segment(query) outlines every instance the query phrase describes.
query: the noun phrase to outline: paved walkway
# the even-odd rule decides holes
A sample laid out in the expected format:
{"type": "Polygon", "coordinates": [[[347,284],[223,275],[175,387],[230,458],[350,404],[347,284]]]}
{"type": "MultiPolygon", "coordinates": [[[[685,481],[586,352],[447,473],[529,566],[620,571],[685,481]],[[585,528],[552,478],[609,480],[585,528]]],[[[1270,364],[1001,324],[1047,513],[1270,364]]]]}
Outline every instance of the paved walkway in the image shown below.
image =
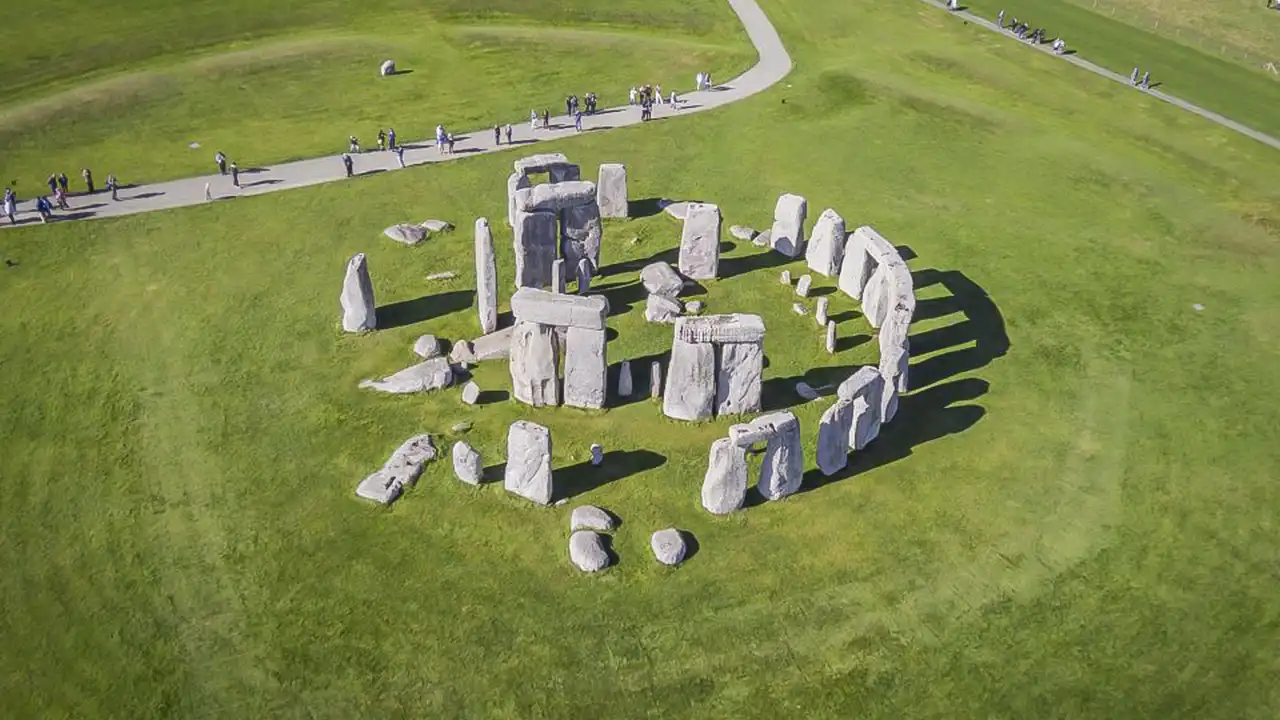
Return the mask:
{"type": "MultiPolygon", "coordinates": [[[[1136,92],[1141,92],[1200,116],[1215,123],[1280,150],[1280,139],[1245,126],[1224,116],[1155,89],[1134,88],[1136,92]]],[[[1101,76],[1126,85],[1130,85],[1130,78],[1111,71],[1082,58],[1075,54],[1057,56],[1065,61],[1101,76]]],[[[981,27],[1013,37],[1010,33],[1002,29],[994,22],[972,14],[963,10],[951,13],[981,27]]],[[[946,3],[939,0],[924,0],[927,4],[946,10],[946,3]]],[[[1046,53],[1053,55],[1051,47],[1047,45],[1028,45],[1046,53]]]]}
{"type": "MultiPolygon", "coordinates": [[[[336,155],[240,171],[241,189],[233,187],[229,176],[211,175],[120,189],[118,201],[112,201],[108,192],[68,198],[72,209],[54,213],[61,220],[112,217],[205,203],[205,188],[208,183],[215,199],[250,196],[347,179],[340,156],[336,155]]],[[[758,62],[743,74],[710,90],[679,94],[679,110],[663,104],[653,107],[653,122],[713,109],[748,97],[772,86],[788,74],[793,64],[778,34],[755,0],[727,0],[746,30],[759,56],[758,62]]],[[[517,149],[528,153],[534,143],[570,137],[577,134],[570,116],[552,116],[549,129],[531,129],[529,119],[513,124],[513,144],[495,145],[491,127],[466,133],[454,132],[456,143],[453,155],[436,152],[433,141],[403,142],[405,167],[460,159],[477,154],[517,149]]],[[[600,110],[594,115],[583,115],[584,132],[604,130],[641,123],[639,106],[624,106],[600,110]]],[[[363,175],[400,170],[394,153],[383,151],[372,151],[353,155],[355,174],[363,175]]],[[[19,226],[39,223],[32,197],[19,204],[19,226]]],[[[106,174],[95,179],[102,185],[106,174]]],[[[5,220],[0,227],[12,227],[5,220]]]]}

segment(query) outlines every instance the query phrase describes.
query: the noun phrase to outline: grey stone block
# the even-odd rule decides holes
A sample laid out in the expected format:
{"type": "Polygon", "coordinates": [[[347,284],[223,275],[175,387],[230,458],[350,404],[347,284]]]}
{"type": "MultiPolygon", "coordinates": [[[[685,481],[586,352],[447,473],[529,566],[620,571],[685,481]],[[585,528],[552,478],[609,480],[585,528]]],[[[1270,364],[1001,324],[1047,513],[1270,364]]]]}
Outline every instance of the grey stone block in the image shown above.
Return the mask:
{"type": "Polygon", "coordinates": [[[404,394],[430,391],[445,388],[452,384],[453,374],[448,358],[436,357],[411,366],[379,380],[366,379],[359,383],[359,387],[391,394],[404,394]]]}
{"type": "Polygon", "coordinates": [[[606,511],[601,508],[591,505],[584,505],[573,509],[570,520],[571,532],[582,530],[588,530],[606,532],[614,530],[616,525],[614,518],[606,511]]]}
{"type": "Polygon", "coordinates": [[[350,257],[346,268],[340,300],[342,311],[342,327],[345,332],[361,332],[376,329],[376,308],[372,283],[369,274],[366,256],[362,252],[350,257]]]}
{"type": "Polygon", "coordinates": [[[718,272],[721,222],[720,210],[716,205],[703,203],[689,203],[682,232],[678,263],[680,272],[686,277],[694,279],[715,279],[718,272]]]}
{"type": "Polygon", "coordinates": [[[804,238],[804,227],[807,211],[807,202],[803,197],[791,194],[783,194],[779,198],[775,207],[774,220],[770,233],[769,243],[772,249],[788,257],[798,257],[803,248],[804,238]]]}
{"type": "Polygon", "coordinates": [[[415,246],[425,241],[428,235],[428,231],[419,225],[407,224],[397,224],[384,229],[384,235],[397,242],[409,246],[415,246]]]}
{"type": "Polygon", "coordinates": [[[476,361],[481,361],[509,357],[513,327],[507,327],[488,334],[476,339],[472,343],[472,350],[476,361]]]}
{"type": "Polygon", "coordinates": [[[837,398],[836,402],[824,413],[820,421],[817,452],[817,467],[825,475],[830,477],[846,467],[850,448],[850,439],[855,413],[854,401],[837,398]]]}
{"type": "Polygon", "coordinates": [[[654,532],[651,536],[651,548],[656,560],[663,565],[674,566],[682,562],[687,552],[686,542],[682,534],[676,528],[668,528],[654,532]]]}
{"type": "Polygon", "coordinates": [[[748,479],[748,472],[745,448],[739,446],[728,438],[719,438],[711,445],[708,467],[701,490],[701,504],[711,514],[722,515],[733,512],[741,508],[745,499],[748,479]]]}
{"type": "Polygon", "coordinates": [[[507,459],[503,486],[507,491],[543,505],[549,504],[553,494],[551,463],[552,442],[549,430],[541,425],[521,420],[514,423],[508,428],[507,459]]]}
{"type": "Polygon", "coordinates": [[[482,217],[475,220],[474,233],[474,249],[476,276],[478,320],[482,333],[493,333],[497,327],[497,308],[498,304],[495,253],[491,230],[488,220],[482,217]]]}
{"type": "Polygon", "coordinates": [[[517,211],[526,212],[551,212],[556,213],[569,208],[590,203],[596,204],[596,187],[593,182],[585,181],[567,182],[542,184],[519,190],[515,194],[517,211]]]}
{"type": "Polygon", "coordinates": [[[677,298],[682,289],[684,281],[667,262],[655,262],[646,266],[641,270],[640,277],[642,284],[649,293],[660,295],[671,298],[677,298]]]}
{"type": "Polygon", "coordinates": [[[515,173],[525,175],[534,174],[549,173],[552,166],[563,164],[569,164],[567,157],[560,153],[542,153],[518,159],[514,161],[513,165],[515,173]]]}
{"type": "Polygon", "coordinates": [[[459,441],[454,444],[452,451],[452,459],[455,476],[463,482],[472,485],[479,485],[483,476],[483,466],[481,454],[465,442],[459,441]]]}
{"type": "Polygon", "coordinates": [[[415,342],[413,348],[413,352],[424,359],[429,359],[440,356],[442,352],[440,344],[437,338],[434,335],[426,334],[419,337],[415,342]]]}
{"type": "Polygon", "coordinates": [[[681,303],[677,300],[658,294],[650,294],[646,301],[645,317],[647,322],[654,323],[675,323],[683,311],[681,303]]]}
{"type": "Polygon", "coordinates": [[[716,414],[720,416],[760,411],[761,405],[763,363],[764,357],[763,342],[724,343],[720,345],[716,383],[716,414]]]}
{"type": "Polygon", "coordinates": [[[792,412],[779,412],[760,416],[753,421],[753,425],[772,427],[774,435],[769,439],[763,458],[758,489],[766,500],[777,500],[792,494],[801,487],[804,463],[799,421],[792,412]]]}
{"type": "Polygon", "coordinates": [[[832,209],[825,209],[814,225],[805,253],[807,266],[813,271],[827,277],[836,277],[840,271],[846,244],[846,231],[844,219],[832,209]]]}
{"type": "Polygon", "coordinates": [[[583,259],[588,260],[593,271],[599,267],[602,241],[602,223],[598,206],[594,201],[566,209],[560,212],[562,230],[561,237],[561,252],[568,268],[577,268],[583,259]]]}
{"type": "Polygon", "coordinates": [[[519,321],[513,326],[509,360],[513,394],[517,401],[536,407],[559,405],[558,359],[557,348],[552,327],[534,322],[519,321]]]}
{"type": "Polygon", "coordinates": [[[604,408],[606,398],[607,366],[606,333],[604,329],[598,330],[569,327],[566,334],[564,394],[564,403],[569,406],[590,409],[604,408]]]}
{"type": "Polygon", "coordinates": [[[855,451],[860,451],[877,437],[880,429],[883,397],[885,382],[876,367],[862,367],[838,387],[837,392],[839,397],[853,402],[853,418],[848,446],[855,451]]]}
{"type": "Polygon", "coordinates": [[[609,566],[610,560],[608,553],[605,548],[603,536],[594,531],[586,530],[580,530],[571,535],[569,543],[569,551],[571,562],[581,571],[590,573],[604,570],[609,566]]]}
{"type": "Polygon", "coordinates": [[[531,187],[531,183],[527,175],[517,172],[509,176],[507,189],[508,191],[508,207],[507,222],[508,226],[514,227],[517,212],[516,197],[516,193],[520,190],[526,189],[531,187]]]}
{"type": "Polygon", "coordinates": [[[677,336],[673,340],[671,356],[664,398],[663,411],[665,415],[674,419],[692,421],[703,420],[712,417],[715,397],[715,346],[710,343],[687,343],[677,336]]]}
{"type": "Polygon", "coordinates": [[[597,188],[597,198],[601,216],[607,218],[627,218],[629,213],[629,198],[628,193],[627,170],[624,165],[614,163],[600,164],[597,188]]]}
{"type": "Polygon", "coordinates": [[[579,296],[561,294],[530,288],[520,288],[512,297],[511,306],[514,317],[518,320],[549,325],[601,330],[605,328],[609,307],[607,299],[601,295],[579,296]]]}
{"type": "Polygon", "coordinates": [[[528,213],[516,211],[514,233],[514,243],[516,287],[543,288],[552,284],[552,265],[558,257],[558,214],[551,212],[538,212],[528,213]]]}
{"type": "Polygon", "coordinates": [[[633,392],[633,379],[630,361],[625,360],[620,363],[617,390],[618,397],[630,397],[633,392]]]}
{"type": "Polygon", "coordinates": [[[762,342],[765,335],[765,327],[763,319],[759,315],[740,313],[720,314],[681,318],[676,324],[676,335],[686,342],[710,342],[721,343],[762,342]]]}

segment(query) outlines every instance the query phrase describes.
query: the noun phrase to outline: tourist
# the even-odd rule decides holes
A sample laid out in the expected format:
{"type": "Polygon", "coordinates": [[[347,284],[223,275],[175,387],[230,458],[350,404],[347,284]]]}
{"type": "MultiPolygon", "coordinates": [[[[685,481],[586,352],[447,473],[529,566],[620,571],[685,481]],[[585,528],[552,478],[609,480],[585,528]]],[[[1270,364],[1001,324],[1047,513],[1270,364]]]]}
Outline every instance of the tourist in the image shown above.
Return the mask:
{"type": "Polygon", "coordinates": [[[550,129],[550,118],[549,109],[544,108],[542,115],[542,124],[544,129],[550,129]]]}
{"type": "Polygon", "coordinates": [[[669,103],[673,110],[678,110],[677,104],[678,100],[676,91],[672,90],[670,94],[670,99],[669,103]]]}
{"type": "Polygon", "coordinates": [[[41,223],[47,223],[52,215],[52,208],[46,197],[41,196],[37,198],[36,205],[36,209],[41,218],[41,223]]]}
{"type": "Polygon", "coordinates": [[[397,137],[394,128],[389,128],[387,132],[388,140],[388,147],[393,150],[397,149],[397,137]]]}
{"type": "Polygon", "coordinates": [[[403,146],[397,146],[392,150],[396,155],[397,161],[401,169],[405,167],[404,159],[403,158],[404,150],[403,146]]]}
{"type": "Polygon", "coordinates": [[[1002,9],[997,16],[997,28],[1003,29],[1004,25],[1003,24],[1005,15],[1005,11],[1002,9]]]}
{"type": "Polygon", "coordinates": [[[531,131],[535,131],[538,127],[539,116],[536,110],[531,110],[530,115],[530,125],[531,131]]]}
{"type": "Polygon", "coordinates": [[[582,119],[583,115],[580,111],[574,114],[574,123],[576,132],[582,132],[582,119]]]}
{"type": "Polygon", "coordinates": [[[951,11],[956,11],[959,9],[957,0],[947,0],[947,8],[951,11]]]}
{"type": "Polygon", "coordinates": [[[114,174],[108,174],[107,178],[106,185],[111,194],[112,201],[118,201],[118,190],[119,184],[114,174]]]}
{"type": "Polygon", "coordinates": [[[447,136],[448,154],[453,155],[454,153],[455,139],[452,134],[447,136]]]}
{"type": "Polygon", "coordinates": [[[377,143],[379,152],[385,150],[386,146],[386,136],[385,131],[380,128],[376,136],[377,143]]]}
{"type": "Polygon", "coordinates": [[[70,210],[70,206],[67,202],[66,195],[66,191],[59,187],[54,194],[54,204],[59,209],[66,210],[70,210]]]}
{"type": "Polygon", "coordinates": [[[1142,76],[1139,85],[1142,89],[1149,89],[1150,85],[1150,72],[1146,71],[1142,76]]]}
{"type": "Polygon", "coordinates": [[[3,200],[3,211],[10,221],[10,223],[16,225],[16,195],[11,188],[6,188],[3,200]]]}
{"type": "Polygon", "coordinates": [[[344,152],[341,157],[345,169],[346,177],[348,178],[353,177],[353,161],[350,155],[344,152]]]}
{"type": "Polygon", "coordinates": [[[216,166],[217,166],[221,175],[227,175],[227,160],[225,154],[220,151],[216,151],[214,157],[216,166]]]}
{"type": "Polygon", "coordinates": [[[92,173],[90,169],[86,168],[82,168],[82,177],[86,185],[88,194],[93,194],[95,190],[92,173]]]}
{"type": "Polygon", "coordinates": [[[360,149],[359,142],[356,136],[352,135],[353,136],[349,136],[349,148],[348,152],[352,154],[360,154],[360,149]]]}
{"type": "Polygon", "coordinates": [[[512,125],[508,123],[505,127],[505,131],[506,141],[508,145],[512,144],[513,129],[512,125]]]}
{"type": "Polygon", "coordinates": [[[239,189],[240,185],[238,179],[239,172],[237,164],[234,161],[230,163],[230,172],[233,186],[239,189]]]}
{"type": "Polygon", "coordinates": [[[572,115],[573,109],[573,100],[572,96],[566,96],[565,103],[566,115],[572,115]]]}
{"type": "Polygon", "coordinates": [[[69,180],[68,176],[64,173],[59,172],[57,180],[60,187],[63,190],[64,194],[69,191],[69,180]]]}
{"type": "Polygon", "coordinates": [[[1136,86],[1138,82],[1140,71],[1138,67],[1134,67],[1131,74],[1130,79],[1130,84],[1136,86]]]}
{"type": "Polygon", "coordinates": [[[637,102],[637,90],[634,86],[629,89],[628,99],[629,105],[635,106],[637,102]]]}
{"type": "Polygon", "coordinates": [[[494,139],[495,141],[495,146],[499,146],[501,143],[501,128],[496,124],[493,128],[494,139]]]}
{"type": "Polygon", "coordinates": [[[52,193],[56,191],[58,186],[56,174],[51,174],[48,178],[46,182],[49,188],[49,192],[52,193]]]}
{"type": "Polygon", "coordinates": [[[212,201],[213,199],[211,191],[211,184],[206,182],[204,189],[204,195],[206,201],[212,201]]]}

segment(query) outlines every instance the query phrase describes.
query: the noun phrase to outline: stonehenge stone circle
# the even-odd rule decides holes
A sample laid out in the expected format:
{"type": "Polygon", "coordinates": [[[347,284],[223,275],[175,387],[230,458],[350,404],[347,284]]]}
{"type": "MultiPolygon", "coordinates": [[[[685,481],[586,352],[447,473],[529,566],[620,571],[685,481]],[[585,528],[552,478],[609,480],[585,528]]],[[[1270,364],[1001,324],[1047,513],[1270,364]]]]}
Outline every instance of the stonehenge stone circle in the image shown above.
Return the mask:
{"type": "Polygon", "coordinates": [[[633,389],[633,380],[630,361],[625,360],[620,363],[617,391],[618,397],[628,397],[632,395],[633,389]]]}
{"type": "Polygon", "coordinates": [[[807,211],[807,203],[804,197],[791,194],[783,194],[779,198],[775,207],[774,221],[770,231],[769,244],[772,249],[788,257],[794,258],[800,254],[804,241],[804,227],[807,211]]]}
{"type": "Polygon", "coordinates": [[[509,359],[513,396],[522,403],[536,407],[559,405],[558,356],[553,327],[534,322],[518,321],[513,326],[509,359]]]}
{"type": "Polygon", "coordinates": [[[676,323],[666,389],[664,395],[664,414],[674,419],[699,420],[710,418],[714,414],[733,414],[759,411],[762,387],[764,324],[759,315],[730,314],[679,318],[676,323]]]}
{"type": "Polygon", "coordinates": [[[649,295],[646,300],[645,319],[651,323],[674,323],[679,316],[683,313],[683,309],[679,301],[670,297],[654,293],[649,295]]]}
{"type": "Polygon", "coordinates": [[[615,529],[615,522],[613,516],[601,508],[591,505],[584,505],[573,509],[570,520],[571,532],[582,530],[591,530],[601,532],[608,532],[615,529]]]}
{"type": "Polygon", "coordinates": [[[792,494],[798,490],[803,478],[804,463],[799,421],[792,412],[778,412],[757,417],[752,424],[757,427],[769,427],[772,431],[763,457],[758,488],[764,498],[770,501],[777,500],[792,494]]]}
{"type": "Polygon", "coordinates": [[[453,371],[447,358],[435,357],[401,370],[380,380],[367,379],[360,382],[359,387],[391,394],[404,394],[431,391],[447,387],[453,383],[453,371]]]}
{"type": "Polygon", "coordinates": [[[515,215],[514,238],[516,287],[542,288],[552,284],[552,265],[558,257],[558,215],[554,212],[524,212],[517,210],[515,215]]]}
{"type": "Polygon", "coordinates": [[[721,221],[721,214],[717,205],[704,203],[689,203],[687,209],[682,232],[678,264],[680,272],[686,277],[697,280],[716,278],[718,273],[721,221]]]}
{"type": "Polygon", "coordinates": [[[591,573],[600,571],[608,567],[610,561],[608,553],[605,548],[603,536],[597,532],[589,530],[580,530],[572,533],[569,543],[569,551],[571,562],[581,571],[591,573]]]}
{"type": "Polygon", "coordinates": [[[839,275],[846,245],[846,232],[844,219],[832,209],[826,209],[819,217],[813,228],[805,251],[806,263],[810,270],[827,277],[835,277],[839,275]]]}
{"type": "Polygon", "coordinates": [[[440,356],[442,352],[440,344],[437,338],[431,334],[424,334],[417,339],[413,347],[413,352],[420,357],[424,359],[429,359],[440,356]]]}
{"type": "Polygon", "coordinates": [[[663,565],[674,566],[682,562],[687,551],[686,543],[682,534],[676,528],[668,528],[653,533],[651,537],[651,548],[656,560],[663,565]]]}
{"type": "Polygon", "coordinates": [[[452,451],[452,457],[454,473],[457,478],[463,482],[472,485],[479,485],[483,475],[483,466],[481,454],[465,442],[459,441],[454,444],[452,451]]]}
{"type": "Polygon", "coordinates": [[[345,332],[362,332],[376,329],[376,309],[373,288],[369,273],[365,254],[358,253],[349,259],[346,270],[340,300],[342,311],[342,327],[345,332]]]}
{"type": "Polygon", "coordinates": [[[640,277],[642,283],[648,293],[660,295],[671,298],[677,298],[683,287],[683,280],[667,262],[655,262],[646,266],[641,270],[640,277]]]}
{"type": "Polygon", "coordinates": [[[412,486],[420,476],[426,464],[436,458],[437,453],[429,434],[421,434],[409,438],[396,449],[381,469],[368,476],[357,485],[356,494],[360,497],[387,505],[395,501],[406,486],[412,486]]]}
{"type": "Polygon", "coordinates": [[[808,297],[812,282],[812,277],[808,274],[803,274],[798,280],[796,284],[795,291],[796,295],[800,297],[808,297]]]}
{"type": "Polygon", "coordinates": [[[543,505],[550,504],[553,494],[551,463],[551,436],[547,428],[528,421],[521,420],[513,423],[508,430],[507,455],[504,482],[504,487],[507,491],[543,505]]]}
{"type": "Polygon", "coordinates": [[[567,295],[521,287],[512,297],[511,306],[516,321],[510,348],[510,367],[514,396],[518,401],[534,406],[559,405],[557,335],[564,329],[564,402],[571,406],[594,409],[603,408],[606,394],[607,358],[605,324],[609,308],[607,300],[601,295],[583,296],[567,295]]]}
{"type": "Polygon", "coordinates": [[[629,216],[629,201],[627,179],[627,171],[625,165],[614,163],[600,164],[597,187],[597,196],[600,215],[606,218],[625,218],[629,216]]]}
{"type": "Polygon", "coordinates": [[[426,229],[418,225],[406,224],[398,224],[389,227],[384,230],[384,235],[395,241],[408,246],[415,246],[426,240],[428,233],[426,229]]]}
{"type": "Polygon", "coordinates": [[[759,247],[766,247],[770,246],[771,240],[771,230],[765,230],[756,234],[751,240],[753,245],[759,247]]]}
{"type": "Polygon", "coordinates": [[[482,334],[494,333],[497,327],[497,280],[494,248],[491,229],[486,218],[481,217],[475,221],[474,234],[474,250],[475,258],[478,319],[482,334]]]}
{"type": "Polygon", "coordinates": [[[741,508],[745,499],[748,480],[747,474],[746,449],[729,438],[720,438],[712,443],[708,465],[701,491],[701,504],[708,512],[718,515],[728,514],[741,508]]]}

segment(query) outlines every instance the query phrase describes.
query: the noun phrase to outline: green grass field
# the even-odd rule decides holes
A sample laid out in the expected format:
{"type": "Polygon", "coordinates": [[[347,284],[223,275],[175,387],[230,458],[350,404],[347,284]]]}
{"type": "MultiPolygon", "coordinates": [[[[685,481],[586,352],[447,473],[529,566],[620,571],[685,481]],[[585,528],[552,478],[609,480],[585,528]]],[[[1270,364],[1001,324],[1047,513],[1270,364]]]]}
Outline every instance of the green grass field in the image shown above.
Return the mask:
{"type": "MultiPolygon", "coordinates": [[[[474,337],[470,222],[488,215],[502,247],[508,153],[171,212],[0,232],[0,333],[0,565],[0,705],[10,717],[372,717],[1273,718],[1280,709],[1273,651],[1280,639],[1276,520],[1280,419],[1280,184],[1274,150],[917,3],[764,0],[796,63],[792,75],[770,91],[715,112],[538,146],[565,152],[590,174],[601,161],[628,163],[632,199],[701,198],[720,203],[728,224],[766,225],[781,191],[807,195],[812,217],[827,206],[909,248],[920,300],[912,335],[912,385],[893,427],[836,482],[808,475],[806,493],[716,519],[697,505],[709,445],[733,420],[694,425],[667,421],[649,400],[595,412],[461,404],[456,388],[425,397],[377,397],[355,383],[409,365],[416,336],[474,337]],[[548,509],[454,480],[445,457],[390,511],[356,500],[352,489],[406,437],[427,430],[447,450],[457,421],[491,466],[502,462],[506,424],[523,416],[552,428],[557,476],[575,499],[548,509]],[[580,501],[603,505],[623,518],[613,543],[621,563],[598,577],[581,577],[567,562],[568,513],[580,501]],[[360,338],[339,333],[337,298],[346,257],[366,251],[388,328],[360,338]],[[680,569],[661,568],[648,555],[648,534],[671,524],[693,532],[700,548],[680,569]],[[414,250],[393,245],[381,228],[425,216],[450,219],[462,229],[414,250]],[[592,441],[615,453],[603,472],[583,468],[592,441]],[[457,281],[426,282],[427,273],[457,270],[457,281]]],[[[777,257],[738,242],[702,295],[711,312],[760,311],[768,324],[765,404],[798,412],[811,468],[821,402],[801,405],[789,390],[799,378],[821,385],[877,358],[869,327],[843,295],[830,294],[843,345],[827,357],[812,318],[795,316],[777,257]]],[[[638,266],[678,245],[679,225],[660,215],[607,224],[602,290],[612,301],[610,361],[646,359],[669,349],[671,328],[644,324],[638,266]]],[[[612,25],[649,21],[636,4],[600,10],[612,25]]],[[[482,388],[507,389],[505,363],[478,367],[482,388]]],[[[499,252],[500,293],[510,297],[512,258],[499,252]]],[[[702,43],[738,48],[715,20],[702,43]]],[[[587,3],[554,11],[590,20],[587,3]]]]}
{"type": "Polygon", "coordinates": [[[1252,0],[1218,0],[1214,2],[1200,2],[1196,0],[1067,0],[1074,4],[1141,29],[1161,35],[1178,43],[1196,48],[1204,52],[1226,57],[1258,71],[1267,62],[1280,63],[1280,13],[1268,10],[1265,3],[1252,0]]]}

